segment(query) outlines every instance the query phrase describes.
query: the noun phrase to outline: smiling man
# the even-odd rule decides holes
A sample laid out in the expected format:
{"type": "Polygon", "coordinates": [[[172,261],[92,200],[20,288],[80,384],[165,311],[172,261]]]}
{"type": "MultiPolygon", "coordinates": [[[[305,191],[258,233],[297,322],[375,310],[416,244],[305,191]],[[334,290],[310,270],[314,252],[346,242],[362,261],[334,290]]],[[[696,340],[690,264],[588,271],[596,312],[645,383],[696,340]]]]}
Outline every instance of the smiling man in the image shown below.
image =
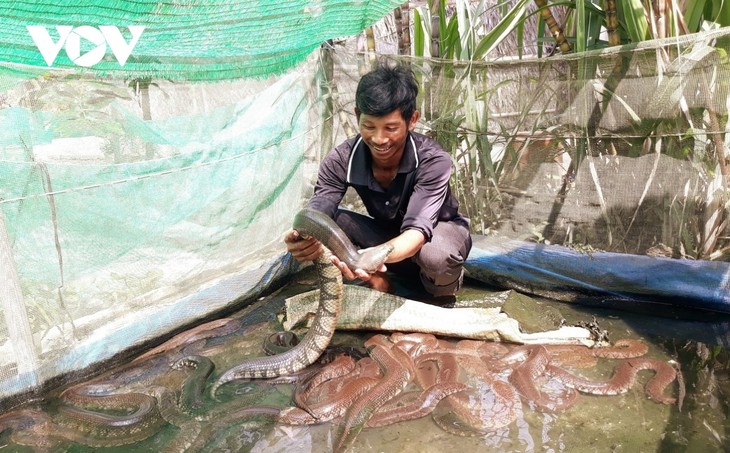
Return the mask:
{"type": "MultiPolygon", "coordinates": [[[[355,112],[360,133],[331,150],[321,164],[313,196],[308,206],[333,218],[357,247],[364,249],[388,242],[394,247],[384,266],[377,272],[370,274],[361,269],[351,269],[335,258],[334,262],[348,280],[359,278],[376,290],[391,291],[386,270],[419,280],[426,292],[444,301],[451,300],[463,282],[463,264],[471,247],[469,220],[458,212],[459,203],[452,194],[449,183],[452,168],[450,155],[434,140],[424,135],[414,132],[419,116],[416,106],[418,86],[412,71],[404,66],[393,67],[382,65],[362,77],[357,87],[355,112]],[[360,197],[369,215],[363,215],[338,207],[348,187],[353,187],[360,197]]],[[[303,238],[294,229],[285,234],[284,240],[293,257],[299,261],[313,260],[319,256],[319,243],[313,238],[303,238]]]]}

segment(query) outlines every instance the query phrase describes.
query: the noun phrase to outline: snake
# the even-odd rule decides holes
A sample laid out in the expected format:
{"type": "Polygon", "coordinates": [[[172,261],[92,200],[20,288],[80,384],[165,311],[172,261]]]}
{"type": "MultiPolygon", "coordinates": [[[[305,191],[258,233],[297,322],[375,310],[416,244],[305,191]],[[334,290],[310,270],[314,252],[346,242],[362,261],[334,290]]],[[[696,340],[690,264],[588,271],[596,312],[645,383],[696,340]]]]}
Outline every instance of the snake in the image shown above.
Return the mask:
{"type": "Polygon", "coordinates": [[[241,326],[240,320],[233,318],[222,318],[204,323],[176,335],[169,340],[154,348],[135,358],[131,363],[139,363],[145,361],[154,356],[169,354],[195,342],[213,337],[218,337],[230,334],[238,330],[241,326]]]}
{"type": "Polygon", "coordinates": [[[379,408],[367,422],[366,427],[370,428],[379,427],[423,417],[431,413],[439,402],[450,395],[460,392],[468,390],[468,386],[461,383],[448,381],[435,383],[421,392],[409,392],[409,394],[404,394],[403,397],[409,397],[413,394],[416,394],[416,398],[412,401],[406,404],[400,404],[402,400],[395,400],[379,408]]]}
{"type": "Polygon", "coordinates": [[[542,409],[551,412],[568,409],[575,404],[577,396],[574,390],[566,391],[564,396],[556,397],[543,392],[538,385],[539,379],[544,373],[550,361],[550,357],[545,347],[540,345],[530,345],[516,348],[499,360],[502,362],[521,361],[509,376],[509,380],[528,403],[533,404],[542,409]]]}
{"type": "Polygon", "coordinates": [[[616,395],[628,392],[631,387],[635,384],[638,373],[643,370],[653,370],[655,374],[645,387],[648,395],[655,401],[664,404],[675,404],[677,399],[663,394],[666,387],[674,381],[677,375],[676,369],[667,363],[659,360],[644,358],[632,358],[616,366],[610,379],[605,382],[596,382],[573,374],[559,367],[548,365],[546,371],[568,386],[581,392],[596,395],[616,395]]]}
{"type": "Polygon", "coordinates": [[[132,444],[145,439],[156,433],[165,423],[158,409],[157,401],[154,397],[140,393],[129,393],[105,396],[95,396],[87,401],[91,408],[83,408],[72,406],[60,406],[57,422],[61,427],[67,429],[63,436],[75,442],[94,447],[108,447],[132,444]],[[126,406],[135,409],[130,415],[114,415],[96,411],[106,407],[105,399],[113,400],[114,409],[126,406]]]}
{"type": "Polygon", "coordinates": [[[280,423],[291,425],[314,424],[330,421],[340,425],[333,451],[347,451],[362,428],[375,428],[418,418],[431,414],[434,422],[448,432],[463,436],[478,436],[505,429],[520,416],[523,401],[542,411],[553,412],[569,408],[577,402],[578,392],[605,395],[614,395],[626,392],[634,385],[639,371],[651,369],[656,375],[645,386],[650,397],[660,403],[673,404],[676,400],[662,393],[675,378],[675,369],[666,362],[640,357],[648,352],[648,345],[638,340],[619,340],[609,347],[595,348],[573,345],[509,345],[465,339],[456,343],[438,338],[431,334],[394,332],[388,337],[376,335],[365,342],[371,355],[355,362],[352,357],[341,356],[299,385],[294,398],[297,406],[283,409],[279,418],[280,423]],[[563,369],[561,365],[582,366],[592,365],[585,358],[628,359],[615,368],[614,376],[606,382],[596,382],[574,375],[563,369]],[[420,391],[402,392],[412,380],[420,387],[420,391]],[[543,386],[549,378],[563,387],[543,386]],[[372,364],[377,365],[380,371],[372,372],[372,364]],[[568,360],[571,356],[579,356],[577,361],[568,360]]]}
{"type": "Polygon", "coordinates": [[[57,447],[61,441],[62,437],[59,430],[53,422],[51,416],[39,408],[23,408],[0,414],[0,435],[7,431],[13,431],[10,438],[13,443],[37,448],[42,451],[57,447]]]}
{"type": "Polygon", "coordinates": [[[306,409],[298,407],[292,407],[284,409],[280,415],[279,422],[289,425],[306,425],[329,421],[341,416],[348,408],[364,395],[375,387],[379,381],[378,377],[364,376],[359,376],[348,381],[340,390],[334,394],[330,394],[327,399],[316,404],[308,404],[306,409]]]}
{"type": "Polygon", "coordinates": [[[206,379],[214,367],[209,358],[193,355],[184,357],[172,365],[176,368],[194,367],[195,371],[183,382],[179,408],[173,392],[159,385],[151,385],[152,378],[169,368],[168,350],[164,355],[156,354],[147,357],[143,363],[135,362],[130,363],[120,369],[66,389],[60,394],[57,414],[53,415],[38,411],[17,412],[4,423],[14,430],[12,439],[17,443],[34,446],[44,446],[49,442],[56,443],[63,440],[94,447],[117,447],[136,443],[156,434],[167,421],[177,426],[190,419],[181,412],[191,413],[198,411],[202,404],[201,398],[206,379]],[[152,394],[125,391],[124,386],[146,384],[148,393],[153,390],[152,394]]]}
{"type": "Polygon", "coordinates": [[[334,380],[342,378],[355,370],[356,364],[355,360],[351,357],[346,355],[340,355],[321,369],[321,371],[298,383],[295,388],[293,396],[293,400],[297,407],[314,416],[316,415],[310,410],[308,400],[310,395],[314,390],[328,381],[334,380]]]}
{"type": "Polygon", "coordinates": [[[306,207],[296,214],[292,227],[305,237],[315,237],[321,244],[321,255],[314,261],[319,282],[320,291],[318,307],[312,325],[305,336],[296,346],[285,352],[271,356],[248,359],[223,373],[212,386],[211,393],[214,398],[218,387],[234,380],[278,377],[296,372],[305,368],[315,362],[330,343],[337,325],[337,318],[343,298],[342,274],[332,262],[332,253],[353,269],[362,269],[368,272],[374,272],[382,265],[393,250],[393,246],[388,243],[359,252],[346,235],[333,220],[323,213],[306,207]]]}
{"type": "Polygon", "coordinates": [[[412,376],[411,367],[406,365],[411,362],[407,354],[398,348],[394,348],[384,335],[376,335],[365,342],[365,346],[369,349],[370,355],[380,366],[384,376],[378,382],[369,392],[367,398],[359,398],[348,408],[344,416],[344,422],[339,433],[334,450],[336,452],[342,452],[350,448],[358,434],[378,409],[402,391],[410,381],[412,376]]]}
{"type": "Polygon", "coordinates": [[[182,358],[173,364],[173,368],[179,369],[191,367],[195,370],[184,382],[178,404],[185,413],[194,414],[200,411],[205,405],[203,400],[203,396],[207,378],[214,371],[214,364],[208,357],[196,355],[191,355],[182,358]]]}
{"type": "Polygon", "coordinates": [[[149,384],[154,378],[169,369],[169,358],[165,355],[155,354],[140,362],[131,362],[118,369],[66,389],[59,396],[60,403],[57,416],[52,419],[61,437],[74,442],[94,447],[110,447],[126,445],[138,442],[155,434],[165,423],[155,397],[144,393],[127,391],[123,388],[130,385],[149,384]]]}
{"type": "Polygon", "coordinates": [[[154,397],[139,393],[118,394],[102,396],[84,393],[82,388],[76,388],[75,400],[84,407],[61,404],[58,409],[58,413],[54,415],[38,409],[19,409],[0,416],[0,434],[7,429],[14,431],[10,439],[17,444],[41,448],[52,448],[64,441],[70,441],[93,447],[113,447],[136,443],[155,434],[165,423],[160,414],[154,397]],[[110,413],[97,411],[98,409],[109,410],[133,409],[132,413],[124,415],[114,415],[110,413]]]}

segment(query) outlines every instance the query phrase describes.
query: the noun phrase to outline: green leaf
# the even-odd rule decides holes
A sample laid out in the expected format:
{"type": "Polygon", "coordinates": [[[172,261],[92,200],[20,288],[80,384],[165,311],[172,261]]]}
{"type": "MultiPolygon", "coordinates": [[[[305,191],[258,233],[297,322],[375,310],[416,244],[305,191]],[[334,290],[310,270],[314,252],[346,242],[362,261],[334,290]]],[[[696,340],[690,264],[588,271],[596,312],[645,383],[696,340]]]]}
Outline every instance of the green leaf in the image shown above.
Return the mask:
{"type": "Polygon", "coordinates": [[[575,51],[578,53],[585,52],[587,45],[586,41],[587,15],[585,3],[585,0],[576,0],[576,36],[575,51]]]}
{"type": "Polygon", "coordinates": [[[424,57],[424,32],[423,23],[420,12],[418,7],[413,10],[414,31],[413,46],[415,56],[420,57],[424,57]]]}
{"type": "Polygon", "coordinates": [[[730,3],[726,0],[724,0],[718,3],[714,3],[714,6],[716,6],[717,10],[714,20],[717,23],[721,26],[726,26],[730,25],[730,3]]]}
{"type": "Polygon", "coordinates": [[[684,17],[688,28],[690,32],[695,32],[699,31],[703,18],[706,4],[706,0],[695,0],[686,4],[684,13],[684,17]]]}
{"type": "Polygon", "coordinates": [[[637,43],[645,40],[649,37],[648,30],[648,24],[645,15],[644,7],[641,0],[628,0],[616,2],[619,15],[619,21],[625,28],[631,42],[637,43]]]}
{"type": "Polygon", "coordinates": [[[545,22],[541,15],[538,16],[537,29],[537,37],[541,37],[538,39],[537,54],[538,58],[543,57],[543,51],[544,45],[543,38],[541,38],[545,36],[545,22]]]}
{"type": "Polygon", "coordinates": [[[496,24],[493,29],[488,32],[480,41],[476,47],[472,58],[475,60],[484,58],[505,39],[505,37],[515,29],[520,22],[524,21],[527,5],[533,0],[518,0],[513,7],[508,12],[501,21],[496,24]]]}
{"type": "Polygon", "coordinates": [[[451,59],[458,55],[460,49],[459,46],[460,40],[458,28],[458,22],[455,16],[453,15],[445,29],[442,29],[441,39],[442,45],[441,53],[444,59],[451,59]]]}

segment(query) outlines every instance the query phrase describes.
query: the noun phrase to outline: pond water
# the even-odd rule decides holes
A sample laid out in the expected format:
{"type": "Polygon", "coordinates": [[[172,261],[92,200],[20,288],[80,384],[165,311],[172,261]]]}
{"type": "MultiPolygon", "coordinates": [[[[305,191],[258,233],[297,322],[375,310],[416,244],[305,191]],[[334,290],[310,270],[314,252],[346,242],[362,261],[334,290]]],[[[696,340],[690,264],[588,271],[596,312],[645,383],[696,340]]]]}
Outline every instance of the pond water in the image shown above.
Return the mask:
{"type": "MultiPolygon", "coordinates": [[[[722,345],[727,333],[726,323],[714,316],[712,321],[685,321],[544,301],[545,306],[557,309],[569,324],[597,321],[609,334],[612,341],[628,338],[643,340],[649,347],[648,357],[679,364],[685,392],[681,406],[661,404],[648,398],[644,387],[653,372],[643,371],[629,392],[612,396],[596,396],[580,394],[576,403],[566,410],[555,412],[537,410],[525,401],[515,420],[503,428],[473,436],[460,436],[444,430],[434,423],[433,416],[448,417],[448,410],[439,405],[432,415],[379,428],[365,428],[358,435],[350,452],[432,452],[455,451],[548,452],[709,452],[730,450],[727,432],[730,355],[722,345]]],[[[216,402],[206,391],[199,405],[185,413],[177,413],[178,427],[168,422],[154,428],[154,435],[133,444],[111,447],[93,446],[60,440],[51,430],[36,428],[29,434],[14,436],[12,428],[0,433],[0,452],[60,451],[79,452],[152,452],[178,451],[243,452],[314,452],[331,451],[338,432],[336,424],[324,423],[307,426],[277,425],[269,413],[250,414],[240,409],[251,406],[290,407],[294,384],[283,383],[274,385],[261,381],[230,383],[220,387],[216,402]],[[25,447],[16,442],[35,444],[25,447]]],[[[175,399],[189,376],[201,369],[188,364],[173,368],[169,364],[186,355],[195,354],[209,357],[216,368],[206,382],[209,387],[217,376],[246,358],[262,355],[261,346],[265,338],[280,329],[275,314],[288,296],[307,289],[312,282],[307,276],[230,317],[241,320],[234,331],[220,330],[218,334],[204,339],[189,338],[184,346],[144,361],[123,365],[109,372],[120,382],[117,391],[153,394],[161,388],[176,389],[175,399]]],[[[597,365],[579,372],[597,380],[607,380],[618,360],[600,359],[597,365]]],[[[334,344],[360,347],[374,332],[337,332],[334,344]]],[[[478,300],[488,294],[487,289],[470,281],[458,300],[478,300]]],[[[25,409],[57,414],[60,397],[50,394],[46,401],[25,409]]],[[[679,396],[679,385],[675,381],[665,390],[668,395],[679,396]]],[[[7,428],[7,413],[0,417],[0,429],[7,428]]]]}

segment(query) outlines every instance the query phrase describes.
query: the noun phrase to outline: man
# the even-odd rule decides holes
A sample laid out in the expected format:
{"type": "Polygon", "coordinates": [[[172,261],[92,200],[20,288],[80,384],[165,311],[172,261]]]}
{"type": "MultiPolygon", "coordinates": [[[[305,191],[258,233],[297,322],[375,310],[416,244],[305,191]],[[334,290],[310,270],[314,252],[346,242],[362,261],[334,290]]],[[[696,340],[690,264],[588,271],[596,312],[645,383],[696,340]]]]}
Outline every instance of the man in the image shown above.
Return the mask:
{"type": "MultiPolygon", "coordinates": [[[[355,112],[360,134],[334,148],[323,160],[309,207],[322,212],[334,219],[356,246],[362,249],[388,242],[394,247],[386,262],[389,270],[411,278],[419,278],[424,290],[433,296],[451,300],[463,282],[463,264],[471,247],[468,219],[458,213],[458,200],[452,195],[449,183],[452,167],[450,155],[432,138],[413,132],[419,116],[416,106],[418,86],[412,71],[402,66],[380,66],[362,77],[357,87],[355,112]],[[349,186],[354,188],[362,200],[370,217],[337,207],[349,186]]],[[[341,271],[346,280],[361,279],[372,288],[386,292],[391,291],[385,265],[372,275],[361,269],[352,269],[334,257],[333,262],[341,271]]],[[[319,243],[313,238],[304,238],[293,229],[283,237],[289,251],[299,262],[317,259],[319,255],[319,243]]]]}

